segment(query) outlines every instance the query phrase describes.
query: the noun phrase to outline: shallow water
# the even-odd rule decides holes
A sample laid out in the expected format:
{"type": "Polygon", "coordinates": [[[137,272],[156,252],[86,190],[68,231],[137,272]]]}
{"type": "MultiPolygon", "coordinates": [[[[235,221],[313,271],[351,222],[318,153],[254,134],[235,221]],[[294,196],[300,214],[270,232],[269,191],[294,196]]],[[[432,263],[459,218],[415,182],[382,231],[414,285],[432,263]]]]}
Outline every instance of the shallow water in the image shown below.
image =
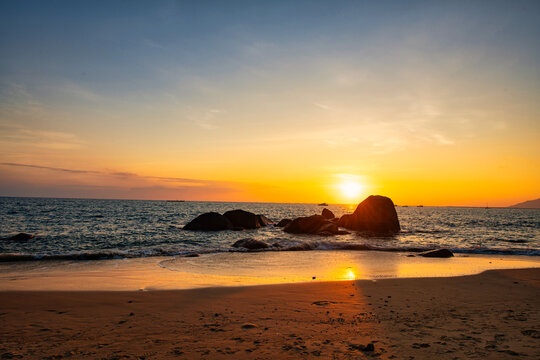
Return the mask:
{"type": "MultiPolygon", "coordinates": [[[[396,207],[403,232],[393,237],[372,237],[356,233],[329,237],[287,234],[281,228],[270,226],[256,230],[209,232],[192,232],[181,229],[184,225],[199,214],[210,211],[222,212],[239,208],[269,217],[272,221],[321,213],[322,207],[311,204],[194,202],[24,198],[0,198],[0,237],[4,238],[19,232],[36,233],[36,238],[26,242],[0,241],[0,260],[7,261],[38,259],[92,259],[179,255],[193,252],[202,253],[217,253],[233,251],[231,244],[240,239],[253,238],[271,243],[280,243],[282,251],[300,246],[306,250],[342,249],[355,250],[415,251],[443,247],[449,248],[459,253],[530,255],[540,256],[540,211],[524,209],[422,207],[396,207]]],[[[331,205],[327,207],[338,216],[354,211],[355,206],[331,205]]]]}
{"type": "Polygon", "coordinates": [[[478,255],[460,254],[448,259],[411,257],[406,254],[393,252],[326,250],[299,253],[285,251],[271,252],[230,253],[226,252],[204,254],[198,257],[151,257],[89,261],[71,260],[12,262],[0,263],[0,291],[27,290],[147,290],[188,289],[206,287],[260,285],[322,281],[369,280],[421,277],[445,277],[477,274],[486,270],[540,267],[540,257],[508,255],[478,255]]]}

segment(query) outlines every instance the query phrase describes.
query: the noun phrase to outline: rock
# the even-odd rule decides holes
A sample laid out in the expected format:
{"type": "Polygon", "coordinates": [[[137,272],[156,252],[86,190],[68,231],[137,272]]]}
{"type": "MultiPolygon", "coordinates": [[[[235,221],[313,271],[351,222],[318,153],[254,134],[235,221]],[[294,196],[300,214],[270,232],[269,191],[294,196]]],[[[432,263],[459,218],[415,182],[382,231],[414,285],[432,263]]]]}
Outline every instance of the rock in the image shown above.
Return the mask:
{"type": "Polygon", "coordinates": [[[12,241],[21,241],[19,242],[27,241],[31,239],[35,238],[35,235],[26,233],[20,233],[13,236],[6,238],[5,239],[5,240],[12,241]]]}
{"type": "Polygon", "coordinates": [[[276,226],[279,227],[284,227],[288,225],[292,220],[290,219],[283,219],[277,223],[276,226]]]}
{"type": "Polygon", "coordinates": [[[368,352],[372,352],[376,349],[374,349],[374,344],[372,343],[370,343],[366,345],[362,351],[368,352]]]}
{"type": "Polygon", "coordinates": [[[262,241],[250,238],[245,238],[247,239],[242,239],[235,242],[232,246],[236,248],[244,248],[252,250],[268,248],[270,246],[267,243],[262,241]]]}
{"type": "Polygon", "coordinates": [[[417,254],[420,256],[427,257],[442,258],[446,258],[453,257],[454,255],[450,250],[446,249],[438,249],[436,250],[428,251],[417,254]]]}
{"type": "Polygon", "coordinates": [[[233,210],[225,212],[223,216],[227,218],[232,224],[234,228],[235,227],[246,229],[255,229],[261,227],[258,216],[253,213],[238,209],[237,210],[233,210]]]}
{"type": "Polygon", "coordinates": [[[297,218],[291,221],[288,225],[284,227],[283,231],[290,233],[299,233],[310,234],[329,233],[334,234],[338,232],[338,228],[336,224],[326,219],[321,215],[313,215],[308,217],[303,217],[297,218]]]}
{"type": "Polygon", "coordinates": [[[326,208],[324,208],[321,215],[325,218],[327,219],[331,219],[335,218],[335,217],[332,211],[331,211],[326,208]]]}
{"type": "Polygon", "coordinates": [[[257,325],[256,325],[252,323],[244,323],[241,327],[244,329],[250,329],[257,328],[257,325]]]}
{"type": "Polygon", "coordinates": [[[191,254],[187,254],[183,257],[198,257],[201,255],[197,253],[189,253],[191,254]]]}
{"type": "Polygon", "coordinates": [[[352,214],[345,214],[341,216],[341,217],[338,221],[338,223],[337,223],[339,227],[343,227],[348,228],[352,218],[352,214]]]}
{"type": "Polygon", "coordinates": [[[205,214],[200,215],[184,226],[183,230],[209,231],[229,230],[233,228],[233,226],[229,220],[221,214],[215,212],[203,213],[205,214]]]}
{"type": "Polygon", "coordinates": [[[372,352],[375,350],[374,345],[373,343],[370,343],[366,345],[365,346],[361,344],[350,344],[349,347],[352,350],[357,350],[365,352],[372,352]]]}
{"type": "Polygon", "coordinates": [[[260,214],[257,215],[258,221],[261,227],[262,227],[269,225],[274,223],[264,215],[260,214]]]}
{"type": "Polygon", "coordinates": [[[341,223],[343,227],[354,230],[365,231],[371,232],[380,235],[390,235],[398,233],[400,230],[400,226],[395,207],[391,199],[387,197],[376,195],[371,195],[359,204],[354,212],[350,217],[342,218],[338,224],[341,223]]]}
{"type": "Polygon", "coordinates": [[[317,233],[328,232],[332,233],[333,234],[337,234],[339,230],[337,225],[333,222],[329,221],[328,221],[321,223],[321,224],[317,232],[317,233]]]}

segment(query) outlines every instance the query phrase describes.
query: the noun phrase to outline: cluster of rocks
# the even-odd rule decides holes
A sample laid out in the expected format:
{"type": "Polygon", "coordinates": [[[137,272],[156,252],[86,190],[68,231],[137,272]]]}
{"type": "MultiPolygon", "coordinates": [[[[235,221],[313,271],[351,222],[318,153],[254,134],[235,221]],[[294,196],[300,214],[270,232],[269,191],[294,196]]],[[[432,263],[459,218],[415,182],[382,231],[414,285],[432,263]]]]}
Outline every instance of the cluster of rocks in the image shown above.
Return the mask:
{"type": "MultiPolygon", "coordinates": [[[[349,232],[342,229],[358,231],[378,236],[389,236],[397,234],[401,229],[394,203],[390,198],[378,195],[371,195],[359,204],[352,214],[346,214],[338,218],[328,209],[324,208],[321,214],[295,218],[296,219],[283,219],[274,226],[282,227],[284,232],[295,234],[311,234],[327,236],[349,234],[349,232]]],[[[184,230],[193,230],[210,231],[256,229],[273,223],[265,216],[238,209],[229,211],[222,215],[215,212],[205,213],[197,217],[185,226],[184,230]]],[[[276,246],[259,240],[251,239],[241,239],[232,246],[255,250],[276,246]]],[[[425,257],[450,257],[454,255],[448,250],[440,249],[435,251],[418,254],[425,257]]]]}
{"type": "Polygon", "coordinates": [[[184,226],[185,230],[213,231],[230,230],[234,230],[255,229],[266,226],[273,223],[268,218],[263,215],[259,215],[243,210],[238,209],[225,212],[223,215],[215,212],[211,212],[200,215],[184,226]]]}
{"type": "Polygon", "coordinates": [[[323,235],[332,235],[347,234],[349,233],[338,228],[343,228],[351,230],[369,232],[378,235],[392,235],[400,232],[400,226],[395,207],[391,199],[387,197],[376,195],[372,195],[360,203],[352,214],[346,214],[337,219],[330,210],[324,208],[321,215],[315,215],[293,219],[283,219],[276,225],[284,227],[284,231],[290,233],[316,234],[323,235]]]}
{"type": "MultiPolygon", "coordinates": [[[[338,235],[349,233],[338,228],[341,228],[358,231],[365,231],[380,235],[391,235],[400,232],[400,226],[394,204],[390,198],[373,194],[360,203],[352,214],[346,214],[337,219],[329,209],[323,209],[321,214],[291,219],[284,219],[278,222],[275,226],[282,227],[285,232],[299,234],[338,235]]],[[[222,215],[215,212],[211,212],[200,215],[184,226],[184,230],[195,230],[210,231],[256,229],[273,223],[263,215],[259,215],[239,209],[228,211],[222,215]]]]}

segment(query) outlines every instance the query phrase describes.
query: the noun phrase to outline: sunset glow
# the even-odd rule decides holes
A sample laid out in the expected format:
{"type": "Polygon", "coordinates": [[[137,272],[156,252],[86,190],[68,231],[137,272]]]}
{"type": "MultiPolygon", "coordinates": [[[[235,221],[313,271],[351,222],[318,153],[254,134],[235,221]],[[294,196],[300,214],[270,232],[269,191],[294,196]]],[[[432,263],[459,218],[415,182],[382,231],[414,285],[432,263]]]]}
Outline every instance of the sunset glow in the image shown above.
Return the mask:
{"type": "Polygon", "coordinates": [[[207,6],[179,2],[143,3],[128,7],[89,2],[52,11],[50,4],[38,2],[28,8],[15,1],[4,5],[1,15],[0,68],[0,196],[24,196],[282,202],[356,202],[370,194],[386,194],[398,204],[505,206],[540,196],[540,101],[540,58],[538,4],[515,6],[498,2],[488,5],[481,2],[439,2],[409,7],[401,1],[380,2],[299,2],[249,5],[225,2],[207,6]],[[357,178],[347,179],[339,174],[352,174],[357,178]],[[121,23],[113,14],[122,13],[121,23]]]}
{"type": "Polygon", "coordinates": [[[339,185],[343,194],[348,200],[357,200],[360,196],[362,189],[363,188],[361,184],[354,182],[346,182],[339,185]]]}

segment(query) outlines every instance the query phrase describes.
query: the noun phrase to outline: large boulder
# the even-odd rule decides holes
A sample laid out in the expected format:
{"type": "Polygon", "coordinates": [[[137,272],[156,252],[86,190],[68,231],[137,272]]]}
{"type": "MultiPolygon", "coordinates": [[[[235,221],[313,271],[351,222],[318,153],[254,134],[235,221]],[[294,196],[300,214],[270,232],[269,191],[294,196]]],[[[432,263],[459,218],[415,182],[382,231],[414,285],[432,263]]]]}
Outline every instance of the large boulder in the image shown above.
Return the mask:
{"type": "Polygon", "coordinates": [[[268,248],[269,246],[267,243],[262,241],[250,238],[245,238],[247,239],[242,239],[235,242],[232,246],[236,248],[244,248],[252,250],[268,248]]]}
{"type": "Polygon", "coordinates": [[[204,213],[205,214],[200,215],[184,226],[184,230],[212,231],[229,230],[233,228],[232,223],[224,216],[218,213],[214,212],[204,213]]]}
{"type": "Polygon", "coordinates": [[[339,225],[352,230],[366,231],[381,235],[389,235],[397,233],[400,231],[400,226],[395,207],[391,199],[387,197],[376,195],[371,195],[359,204],[353,214],[349,217],[342,217],[343,221],[340,220],[339,225]]]}
{"type": "Polygon", "coordinates": [[[327,234],[329,233],[336,234],[339,230],[336,224],[326,219],[321,215],[313,215],[306,217],[300,217],[293,220],[287,225],[284,227],[284,231],[290,233],[301,234],[299,233],[308,234],[316,234],[323,233],[327,234]]]}
{"type": "Polygon", "coordinates": [[[324,208],[321,215],[325,218],[330,220],[331,219],[335,218],[335,214],[334,216],[333,212],[326,208],[324,208]]]}
{"type": "Polygon", "coordinates": [[[258,216],[255,214],[244,210],[236,209],[238,210],[233,210],[225,212],[223,216],[227,218],[231,222],[235,228],[251,229],[255,229],[261,227],[258,216]]]}

